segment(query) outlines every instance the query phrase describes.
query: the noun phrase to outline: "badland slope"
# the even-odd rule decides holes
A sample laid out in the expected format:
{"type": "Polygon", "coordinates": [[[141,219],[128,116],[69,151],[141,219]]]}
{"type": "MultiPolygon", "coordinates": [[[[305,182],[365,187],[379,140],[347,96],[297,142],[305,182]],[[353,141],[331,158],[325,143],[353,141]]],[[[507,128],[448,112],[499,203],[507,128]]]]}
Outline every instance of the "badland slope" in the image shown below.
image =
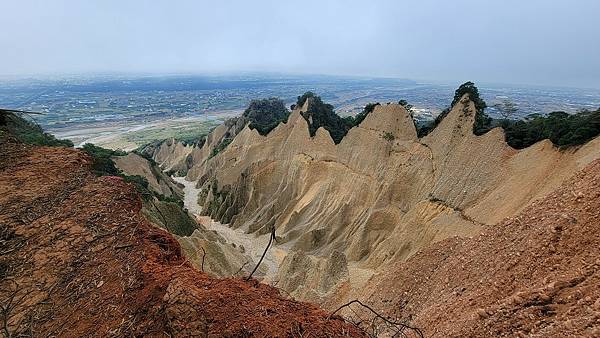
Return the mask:
{"type": "MultiPolygon", "coordinates": [[[[249,233],[266,234],[275,226],[279,246],[288,251],[279,273],[282,287],[296,297],[322,302],[344,284],[360,289],[372,273],[406,259],[432,244],[454,236],[467,237],[476,235],[484,229],[520,212],[533,201],[548,194],[588,163],[600,157],[600,142],[597,138],[580,147],[563,150],[554,147],[550,141],[542,141],[519,151],[505,144],[502,128],[496,128],[481,136],[472,133],[476,110],[468,95],[464,95],[435,129],[426,137],[419,139],[410,113],[399,104],[380,105],[336,145],[326,130],[319,127],[314,137],[310,137],[307,120],[301,114],[309,108],[310,100],[292,112],[289,119],[264,136],[246,126],[237,133],[229,145],[215,154],[214,150],[231,127],[221,126],[208,136],[202,147],[189,150],[187,157],[187,178],[203,190],[198,199],[203,212],[216,220],[249,233]],[[325,269],[336,273],[324,274],[325,269]]],[[[168,168],[174,164],[169,156],[154,156],[158,163],[168,168]]],[[[181,147],[172,142],[168,147],[181,147]]]]}

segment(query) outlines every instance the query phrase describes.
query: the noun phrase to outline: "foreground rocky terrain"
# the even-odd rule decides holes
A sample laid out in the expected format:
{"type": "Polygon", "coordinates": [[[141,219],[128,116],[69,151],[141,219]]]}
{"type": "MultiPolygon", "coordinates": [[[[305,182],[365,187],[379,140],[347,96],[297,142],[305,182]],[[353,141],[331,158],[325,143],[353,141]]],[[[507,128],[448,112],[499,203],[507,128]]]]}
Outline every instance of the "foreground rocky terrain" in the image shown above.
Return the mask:
{"type": "Polygon", "coordinates": [[[5,336],[59,336],[64,337],[87,336],[206,336],[215,334],[221,336],[362,336],[360,331],[337,316],[331,317],[317,306],[286,299],[276,289],[253,280],[215,279],[191,267],[173,236],[148,222],[140,213],[142,202],[133,185],[113,176],[97,177],[91,173],[91,158],[79,150],[59,147],[35,147],[21,144],[3,129],[0,133],[0,229],[1,233],[0,288],[2,329],[5,336]]]}

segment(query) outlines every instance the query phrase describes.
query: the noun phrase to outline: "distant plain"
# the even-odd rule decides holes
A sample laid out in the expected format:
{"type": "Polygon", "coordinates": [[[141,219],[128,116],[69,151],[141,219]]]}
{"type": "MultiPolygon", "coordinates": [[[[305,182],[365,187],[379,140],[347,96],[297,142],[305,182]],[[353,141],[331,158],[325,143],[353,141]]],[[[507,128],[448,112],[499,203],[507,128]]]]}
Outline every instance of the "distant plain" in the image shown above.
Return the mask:
{"type": "MultiPolygon", "coordinates": [[[[123,75],[75,76],[47,79],[0,80],[0,107],[26,110],[45,113],[31,117],[43,127],[60,138],[71,139],[77,146],[87,142],[115,149],[131,150],[154,140],[173,137],[190,140],[199,137],[229,117],[241,114],[253,98],[280,97],[289,105],[295,102],[296,97],[307,91],[312,91],[322,96],[325,101],[332,104],[340,115],[354,115],[370,102],[396,102],[402,98],[414,106],[416,119],[431,119],[447,106],[456,84],[438,84],[403,79],[327,76],[322,75],[302,76],[279,74],[245,74],[237,75],[202,76],[198,75],[140,76],[123,75]]],[[[588,89],[479,84],[482,96],[490,106],[507,98],[518,104],[520,117],[533,113],[547,113],[559,110],[569,112],[600,107],[600,90],[588,89]]],[[[488,112],[494,116],[493,108],[488,112]]]]}

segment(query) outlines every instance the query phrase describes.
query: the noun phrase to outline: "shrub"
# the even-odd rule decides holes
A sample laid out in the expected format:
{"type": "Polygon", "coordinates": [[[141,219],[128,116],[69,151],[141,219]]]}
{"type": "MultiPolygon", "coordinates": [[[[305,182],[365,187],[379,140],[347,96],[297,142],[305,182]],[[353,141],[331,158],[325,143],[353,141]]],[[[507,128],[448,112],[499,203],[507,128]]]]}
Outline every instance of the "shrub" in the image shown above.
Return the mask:
{"type": "Polygon", "coordinates": [[[424,122],[415,121],[415,126],[417,133],[417,138],[421,138],[425,136],[433,129],[434,125],[434,121],[432,120],[430,121],[422,121],[424,122]]]}
{"type": "Polygon", "coordinates": [[[334,143],[338,144],[348,131],[353,125],[351,120],[347,118],[342,118],[338,115],[335,112],[332,105],[323,102],[320,97],[311,92],[307,92],[298,98],[297,105],[301,106],[310,98],[310,103],[306,112],[303,112],[302,115],[309,124],[309,134],[314,137],[318,128],[322,127],[329,131],[334,143]]]}
{"type": "Polygon", "coordinates": [[[13,113],[0,112],[0,116],[3,120],[1,125],[5,125],[12,135],[13,135],[21,142],[28,144],[42,146],[65,147],[73,147],[73,143],[69,140],[61,140],[50,134],[43,131],[43,130],[40,126],[13,113]]]}
{"type": "Polygon", "coordinates": [[[309,91],[307,92],[305,92],[302,96],[298,96],[296,105],[293,107],[297,108],[295,107],[299,108],[302,107],[308,98],[313,97],[311,98],[318,97],[313,92],[309,91]]]}
{"type": "Polygon", "coordinates": [[[119,174],[119,176],[123,177],[124,181],[134,184],[138,192],[143,200],[147,201],[156,194],[158,196],[164,196],[156,193],[150,190],[148,182],[146,178],[138,175],[129,175],[119,174]]]}
{"type": "Polygon", "coordinates": [[[87,143],[82,148],[82,150],[92,157],[92,171],[98,176],[119,176],[120,172],[111,158],[113,156],[122,156],[127,154],[125,152],[112,150],[100,147],[93,144],[87,143]]]}
{"type": "Polygon", "coordinates": [[[473,126],[473,133],[476,135],[481,135],[492,129],[492,119],[485,113],[485,109],[487,105],[484,100],[480,96],[478,90],[474,83],[469,81],[463,84],[455,91],[455,95],[453,100],[451,106],[452,107],[459,102],[461,98],[464,94],[468,94],[470,99],[474,104],[476,109],[475,116],[475,120],[473,126]]]}
{"type": "Polygon", "coordinates": [[[412,112],[413,105],[409,104],[406,100],[402,99],[400,100],[399,100],[398,104],[404,107],[408,112],[412,113],[413,111],[412,112]]]}
{"type": "Polygon", "coordinates": [[[505,130],[505,138],[507,143],[512,147],[518,149],[525,148],[535,143],[544,139],[549,139],[553,144],[562,148],[583,144],[600,134],[600,109],[593,111],[584,110],[576,114],[568,114],[564,112],[553,112],[545,116],[538,114],[530,114],[523,120],[513,121],[504,121],[502,126],[505,130]]]}
{"type": "Polygon", "coordinates": [[[215,156],[227,147],[233,140],[234,139],[229,138],[225,138],[227,139],[223,139],[217,146],[216,145],[213,149],[210,156],[209,155],[209,159],[214,157],[215,156]]]}
{"type": "Polygon", "coordinates": [[[251,122],[249,126],[251,129],[255,129],[262,135],[266,135],[278,125],[282,122],[286,122],[289,116],[289,112],[286,108],[284,103],[281,99],[275,98],[267,98],[269,99],[252,100],[246,110],[244,111],[243,116],[251,122]]]}
{"type": "Polygon", "coordinates": [[[390,141],[390,142],[395,140],[395,136],[391,133],[389,132],[385,132],[383,136],[384,139],[388,141],[390,141]]]}
{"type": "Polygon", "coordinates": [[[470,99],[474,104],[476,109],[475,116],[475,120],[473,126],[473,133],[476,135],[481,135],[492,129],[492,119],[484,112],[487,105],[484,100],[480,96],[478,90],[474,83],[469,81],[461,85],[456,89],[455,94],[450,106],[442,111],[435,119],[432,124],[423,126],[422,129],[417,131],[419,137],[424,137],[437,127],[450,111],[460,100],[464,94],[468,94],[470,99]]]}
{"type": "Polygon", "coordinates": [[[354,126],[358,126],[367,116],[369,114],[374,111],[375,107],[380,105],[379,101],[376,103],[369,103],[365,106],[363,110],[354,117],[349,117],[351,118],[347,121],[351,124],[352,128],[354,126]]]}
{"type": "Polygon", "coordinates": [[[454,105],[460,101],[461,97],[465,94],[469,94],[470,100],[474,102],[477,111],[483,111],[487,106],[484,100],[480,96],[477,88],[473,82],[469,81],[468,82],[461,84],[456,91],[452,102],[450,107],[454,107],[454,105]]]}

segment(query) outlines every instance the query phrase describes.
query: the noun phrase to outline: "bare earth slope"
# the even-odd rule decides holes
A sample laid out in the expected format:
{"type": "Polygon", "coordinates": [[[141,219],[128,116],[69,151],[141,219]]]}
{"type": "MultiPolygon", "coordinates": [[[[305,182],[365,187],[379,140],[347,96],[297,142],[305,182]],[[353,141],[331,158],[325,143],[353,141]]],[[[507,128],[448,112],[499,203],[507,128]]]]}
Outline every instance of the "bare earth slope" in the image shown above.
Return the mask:
{"type": "Polygon", "coordinates": [[[503,130],[497,128],[481,136],[472,133],[476,107],[465,95],[428,137],[418,139],[411,116],[402,106],[395,104],[377,106],[359,125],[351,129],[339,144],[335,144],[326,130],[321,128],[310,138],[307,121],[300,115],[310,103],[293,111],[286,123],[282,123],[265,137],[245,126],[226,148],[213,157],[207,155],[226,127],[217,128],[191,162],[186,178],[201,187],[200,202],[204,213],[221,222],[249,233],[265,234],[274,226],[280,239],[277,245],[289,252],[279,269],[280,286],[296,297],[317,301],[326,300],[334,290],[345,284],[359,290],[369,273],[406,259],[435,242],[454,236],[472,237],[485,228],[516,214],[536,199],[545,196],[585,165],[600,157],[600,137],[580,147],[560,151],[547,140],[522,150],[511,149],[504,141],[503,130]],[[339,272],[319,281],[325,268],[339,272]]]}
{"type": "Polygon", "coordinates": [[[496,226],[487,228],[482,234],[471,239],[451,238],[433,245],[404,262],[389,268],[369,282],[370,286],[363,295],[375,306],[395,316],[412,315],[415,324],[425,331],[429,337],[494,337],[498,336],[517,337],[521,336],[542,337],[600,337],[600,160],[596,160],[546,197],[533,203],[515,217],[507,219],[496,226]]]}
{"type": "Polygon", "coordinates": [[[3,306],[4,334],[43,336],[202,336],[213,334],[224,336],[273,336],[304,335],[319,336],[360,335],[353,327],[336,318],[328,319],[327,313],[315,306],[282,298],[276,289],[253,281],[245,282],[238,279],[214,279],[190,266],[181,253],[179,245],[170,234],[151,225],[139,214],[141,203],[132,186],[115,177],[94,177],[90,172],[90,158],[78,150],[62,148],[30,147],[16,142],[1,131],[0,146],[0,297],[3,306]]]}

